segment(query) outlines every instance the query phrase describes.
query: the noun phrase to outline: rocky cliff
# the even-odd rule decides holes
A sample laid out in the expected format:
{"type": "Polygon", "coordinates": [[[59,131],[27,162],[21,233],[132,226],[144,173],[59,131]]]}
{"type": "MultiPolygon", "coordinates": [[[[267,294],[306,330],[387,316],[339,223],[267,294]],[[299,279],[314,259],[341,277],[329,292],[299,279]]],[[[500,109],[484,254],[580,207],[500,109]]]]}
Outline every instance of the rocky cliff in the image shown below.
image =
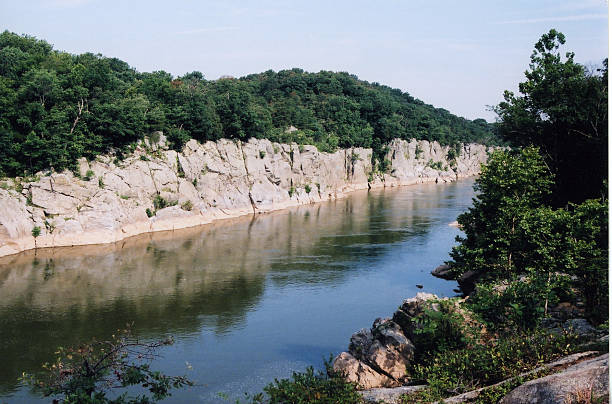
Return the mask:
{"type": "Polygon", "coordinates": [[[489,149],[483,145],[471,144],[462,145],[456,157],[449,161],[449,148],[435,142],[394,140],[389,145],[390,171],[384,174],[374,173],[371,164],[372,149],[355,148],[329,153],[319,152],[315,147],[273,143],[267,140],[251,139],[247,142],[223,140],[201,144],[193,140],[189,141],[181,153],[168,149],[163,135],[157,133],[154,141],[148,139],[138,145],[130,156],[121,160],[112,155],[100,156],[94,161],[79,160],[79,173],[41,173],[31,178],[17,178],[0,181],[0,257],[34,248],[109,243],[142,233],[183,228],[208,223],[215,220],[282,209],[287,207],[339,198],[352,191],[376,187],[398,186],[426,182],[446,182],[478,174],[482,163],[486,161],[489,149]]]}

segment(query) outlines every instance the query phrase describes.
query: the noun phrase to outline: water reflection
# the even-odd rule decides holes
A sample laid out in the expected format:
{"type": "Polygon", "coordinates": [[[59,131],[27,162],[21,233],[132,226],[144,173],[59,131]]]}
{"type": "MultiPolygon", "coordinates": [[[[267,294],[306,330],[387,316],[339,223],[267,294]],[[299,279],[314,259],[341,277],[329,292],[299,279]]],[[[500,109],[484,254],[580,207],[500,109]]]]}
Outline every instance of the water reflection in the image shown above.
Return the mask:
{"type": "MultiPolygon", "coordinates": [[[[230,220],[190,229],[139,236],[111,245],[48,249],[0,259],[0,355],[3,365],[0,369],[0,396],[18,388],[17,379],[21,372],[38,370],[42,362],[51,360],[55,347],[70,345],[94,337],[105,338],[132,320],[140,336],[155,338],[169,334],[203,340],[202,333],[211,332],[217,342],[235,333],[249,334],[248,314],[266,315],[267,292],[286,289],[285,302],[301,294],[293,292],[298,288],[307,295],[319,290],[324,301],[327,295],[322,292],[359,278],[360,273],[408,241],[414,246],[426,245],[432,236],[432,226],[441,226],[447,240],[447,224],[469,201],[470,184],[426,185],[384,191],[358,192],[343,200],[291,209],[287,211],[230,220]]],[[[276,351],[306,360],[322,349],[288,341],[276,351]]],[[[449,241],[445,241],[440,256],[433,259],[444,260],[449,241]]],[[[400,267],[407,262],[394,262],[400,267]]],[[[367,281],[361,288],[369,288],[367,281]]]]}

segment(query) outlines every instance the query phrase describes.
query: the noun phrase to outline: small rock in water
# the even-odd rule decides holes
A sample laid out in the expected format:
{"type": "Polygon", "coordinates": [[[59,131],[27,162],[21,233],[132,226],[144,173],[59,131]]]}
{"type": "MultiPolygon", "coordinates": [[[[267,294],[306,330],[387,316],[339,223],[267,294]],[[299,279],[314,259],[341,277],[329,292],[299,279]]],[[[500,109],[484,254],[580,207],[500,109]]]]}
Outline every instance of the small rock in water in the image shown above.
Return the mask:
{"type": "Polygon", "coordinates": [[[423,289],[423,285],[421,284],[416,284],[416,287],[420,289],[423,289]]]}

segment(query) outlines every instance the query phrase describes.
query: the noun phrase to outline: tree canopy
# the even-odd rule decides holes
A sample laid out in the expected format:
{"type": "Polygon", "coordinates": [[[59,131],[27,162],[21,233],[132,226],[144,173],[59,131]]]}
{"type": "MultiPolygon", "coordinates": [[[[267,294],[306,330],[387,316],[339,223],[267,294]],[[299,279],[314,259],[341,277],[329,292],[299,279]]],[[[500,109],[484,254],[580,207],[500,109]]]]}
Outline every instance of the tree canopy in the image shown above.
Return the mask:
{"type": "Polygon", "coordinates": [[[121,60],[91,53],[75,55],[55,50],[45,41],[4,31],[0,36],[0,175],[20,175],[50,168],[58,170],[69,167],[81,156],[91,158],[110,149],[121,150],[153,131],[164,131],[177,150],[191,138],[203,141],[224,138],[245,140],[251,137],[312,144],[327,152],[339,147],[361,146],[375,148],[375,157],[380,159],[384,145],[393,138],[435,140],[445,144],[464,142],[496,143],[493,126],[482,119],[471,121],[454,115],[443,109],[430,106],[400,90],[359,80],[355,75],[325,71],[309,73],[297,68],[275,72],[271,70],[237,79],[227,77],[216,80],[206,80],[202,73],[195,71],[176,78],[164,71],[140,73],[121,60]],[[287,132],[291,125],[299,130],[287,132]]]}
{"type": "Polygon", "coordinates": [[[600,69],[592,70],[575,62],[573,52],[566,52],[563,57],[559,49],[565,42],[565,35],[552,29],[537,42],[531,56],[529,68],[525,73],[526,81],[519,84],[519,96],[506,90],[503,102],[494,108],[499,116],[499,134],[512,144],[518,146],[539,146],[556,180],[554,193],[557,206],[569,201],[578,202],[601,195],[601,185],[607,176],[608,126],[608,61],[604,60],[600,69]]]}

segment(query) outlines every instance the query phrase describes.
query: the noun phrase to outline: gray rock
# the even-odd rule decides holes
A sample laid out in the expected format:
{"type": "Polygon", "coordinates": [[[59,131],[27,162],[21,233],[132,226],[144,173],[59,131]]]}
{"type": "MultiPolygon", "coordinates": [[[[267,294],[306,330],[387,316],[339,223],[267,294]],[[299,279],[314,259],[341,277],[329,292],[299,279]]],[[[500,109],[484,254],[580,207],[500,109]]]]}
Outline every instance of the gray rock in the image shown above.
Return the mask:
{"type": "Polygon", "coordinates": [[[389,319],[385,319],[385,321],[378,323],[375,322],[375,327],[373,327],[372,333],[375,339],[379,341],[385,346],[393,348],[408,361],[413,360],[415,348],[411,341],[407,338],[398,324],[389,319]]]}
{"type": "Polygon", "coordinates": [[[392,388],[376,388],[362,391],[361,394],[365,403],[372,404],[386,403],[387,404],[400,404],[403,395],[410,394],[427,387],[423,385],[417,386],[404,386],[392,388]]]}
{"type": "Polygon", "coordinates": [[[371,346],[374,339],[372,333],[369,329],[361,329],[352,335],[350,339],[349,348],[349,353],[353,356],[358,359],[363,359],[365,355],[369,350],[371,346]]]}
{"type": "Polygon", "coordinates": [[[392,321],[398,325],[405,336],[410,339],[414,338],[415,323],[411,320],[422,313],[426,308],[435,309],[435,308],[431,301],[439,298],[435,295],[429,293],[419,292],[415,297],[404,300],[404,301],[398,310],[393,315],[392,321]]]}
{"type": "Polygon", "coordinates": [[[447,280],[453,280],[454,276],[450,273],[450,266],[445,264],[444,264],[437,267],[433,270],[431,272],[432,275],[439,278],[447,280]]]}
{"type": "Polygon", "coordinates": [[[588,336],[596,334],[597,331],[586,319],[579,318],[575,319],[566,320],[563,324],[563,329],[579,336],[588,336]]]}
{"type": "Polygon", "coordinates": [[[514,389],[501,400],[501,404],[533,404],[538,403],[547,404],[590,403],[599,398],[609,396],[609,358],[607,354],[596,358],[584,361],[569,367],[561,372],[528,382],[514,389]]]}

